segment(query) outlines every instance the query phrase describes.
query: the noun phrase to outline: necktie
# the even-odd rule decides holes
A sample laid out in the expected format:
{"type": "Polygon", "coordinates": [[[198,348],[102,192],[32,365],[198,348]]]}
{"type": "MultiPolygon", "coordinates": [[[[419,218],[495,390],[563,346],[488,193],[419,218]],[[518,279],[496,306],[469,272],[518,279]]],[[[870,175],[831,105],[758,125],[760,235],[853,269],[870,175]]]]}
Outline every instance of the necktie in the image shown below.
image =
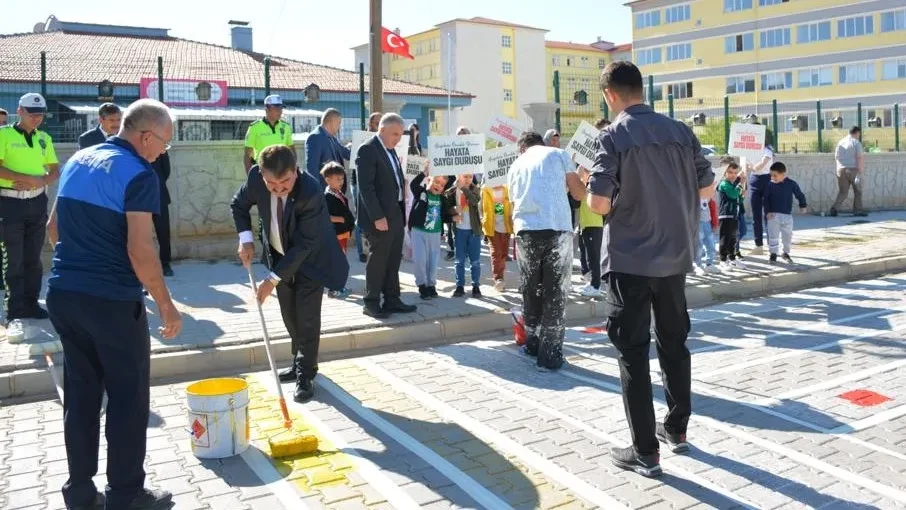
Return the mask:
{"type": "Polygon", "coordinates": [[[284,203],[282,197],[277,196],[277,211],[278,233],[279,238],[282,246],[281,246],[285,253],[286,248],[284,240],[283,232],[284,224],[283,226],[284,216],[284,203]]]}
{"type": "Polygon", "coordinates": [[[390,153],[392,157],[393,161],[394,170],[396,174],[398,183],[402,183],[403,182],[401,178],[402,177],[401,170],[401,166],[397,155],[394,149],[390,149],[390,153]]]}

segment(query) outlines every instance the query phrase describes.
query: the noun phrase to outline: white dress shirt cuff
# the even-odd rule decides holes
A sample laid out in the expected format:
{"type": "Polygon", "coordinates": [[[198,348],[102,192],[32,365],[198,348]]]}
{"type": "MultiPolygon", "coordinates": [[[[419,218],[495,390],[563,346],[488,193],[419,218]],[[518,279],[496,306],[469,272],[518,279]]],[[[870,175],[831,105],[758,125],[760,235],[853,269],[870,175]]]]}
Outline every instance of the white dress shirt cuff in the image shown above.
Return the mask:
{"type": "Polygon", "coordinates": [[[274,272],[270,272],[268,278],[274,280],[279,283],[280,282],[282,281],[280,277],[275,273],[274,272]]]}
{"type": "Polygon", "coordinates": [[[240,244],[253,243],[254,241],[254,237],[252,231],[244,231],[239,233],[239,240],[240,244]]]}

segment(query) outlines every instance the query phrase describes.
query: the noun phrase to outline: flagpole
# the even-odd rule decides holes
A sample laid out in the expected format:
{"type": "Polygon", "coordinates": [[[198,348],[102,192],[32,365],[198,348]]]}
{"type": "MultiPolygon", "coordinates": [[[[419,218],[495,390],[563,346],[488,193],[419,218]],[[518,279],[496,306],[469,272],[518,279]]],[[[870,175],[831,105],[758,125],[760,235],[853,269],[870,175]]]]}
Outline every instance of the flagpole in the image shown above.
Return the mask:
{"type": "Polygon", "coordinates": [[[382,5],[381,0],[370,0],[370,84],[370,90],[369,99],[371,112],[378,112],[382,111],[382,39],[381,35],[382,31],[382,5]]]}
{"type": "Polygon", "coordinates": [[[452,61],[452,32],[448,32],[448,53],[447,88],[447,134],[448,136],[453,134],[452,121],[452,68],[453,70],[452,61]]]}

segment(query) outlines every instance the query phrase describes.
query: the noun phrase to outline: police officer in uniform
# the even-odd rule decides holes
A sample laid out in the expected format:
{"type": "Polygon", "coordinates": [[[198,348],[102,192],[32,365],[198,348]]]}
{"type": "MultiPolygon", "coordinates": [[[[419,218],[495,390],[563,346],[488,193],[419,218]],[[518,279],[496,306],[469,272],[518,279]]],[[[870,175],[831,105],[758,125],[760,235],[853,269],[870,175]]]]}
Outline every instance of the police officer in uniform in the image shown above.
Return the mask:
{"type": "Polygon", "coordinates": [[[42,277],[41,251],[44,243],[48,201],[45,189],[59,178],[59,166],[51,138],[48,134],[37,129],[44,119],[47,101],[38,93],[28,93],[20,98],[17,113],[20,119],[17,123],[0,128],[0,234],[0,245],[4,254],[3,278],[6,284],[6,322],[16,319],[30,318],[39,319],[47,318],[47,312],[38,305],[42,277]]]}
{"type": "Polygon", "coordinates": [[[292,128],[289,124],[281,119],[283,112],[283,103],[279,95],[273,94],[266,97],[264,101],[265,109],[265,117],[252,123],[248,128],[245,140],[244,167],[247,175],[252,166],[256,164],[257,159],[262,150],[271,145],[284,145],[293,148],[292,128]]]}

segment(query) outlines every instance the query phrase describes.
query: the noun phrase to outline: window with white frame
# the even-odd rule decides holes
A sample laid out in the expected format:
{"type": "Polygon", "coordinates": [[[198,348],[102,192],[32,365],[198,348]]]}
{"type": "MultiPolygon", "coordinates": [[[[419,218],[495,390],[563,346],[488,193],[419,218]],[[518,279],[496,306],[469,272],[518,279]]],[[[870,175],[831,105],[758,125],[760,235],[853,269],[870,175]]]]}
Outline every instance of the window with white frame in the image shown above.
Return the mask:
{"type": "Polygon", "coordinates": [[[582,56],[584,57],[580,57],[579,67],[583,68],[589,68],[590,66],[590,60],[588,57],[582,56]]]}
{"type": "Polygon", "coordinates": [[[823,41],[829,41],[831,38],[831,25],[830,21],[826,21],[816,23],[799,25],[797,28],[797,43],[802,44],[823,41]]]}
{"type": "Polygon", "coordinates": [[[662,62],[662,52],[661,48],[653,48],[649,49],[641,50],[636,51],[636,65],[642,66],[654,64],[658,64],[662,62]]]}
{"type": "Polygon", "coordinates": [[[693,84],[690,80],[689,82],[685,82],[667,85],[667,92],[668,96],[673,95],[674,99],[682,99],[689,98],[693,97],[693,84]]]}
{"type": "Polygon", "coordinates": [[[881,13],[881,32],[888,32],[906,30],[906,8],[884,12],[881,13]]]}
{"type": "Polygon", "coordinates": [[[759,6],[762,7],[782,4],[783,3],[788,3],[789,0],[759,0],[759,6]]]}
{"type": "Polygon", "coordinates": [[[512,102],[513,100],[513,93],[512,89],[503,89],[503,94],[505,103],[506,102],[512,102]]]}
{"type": "Polygon", "coordinates": [[[754,33],[747,33],[735,35],[725,37],[725,53],[729,54],[733,53],[750,51],[754,50],[754,33]]]}
{"type": "Polygon", "coordinates": [[[511,36],[507,35],[502,35],[501,38],[501,46],[505,48],[509,48],[512,47],[512,40],[511,36]]]}
{"type": "Polygon", "coordinates": [[[684,43],[680,44],[672,45],[666,47],[666,61],[673,61],[686,60],[692,58],[691,47],[691,43],[684,43]]]}
{"type": "Polygon", "coordinates": [[[893,59],[889,60],[882,61],[882,80],[888,80],[902,79],[906,78],[906,59],[893,59]]]}
{"type": "Polygon", "coordinates": [[[598,61],[598,67],[599,69],[603,69],[605,68],[607,63],[605,58],[599,58],[598,61]]]}
{"type": "Polygon", "coordinates": [[[781,72],[762,74],[761,77],[761,91],[767,91],[791,89],[793,86],[793,73],[789,71],[787,72],[781,72]]]}
{"type": "Polygon", "coordinates": [[[828,86],[833,84],[833,75],[832,68],[828,66],[829,67],[823,67],[798,70],[798,87],[809,87],[828,86]]]}
{"type": "Polygon", "coordinates": [[[561,59],[559,55],[555,55],[553,56],[552,57],[552,65],[556,67],[561,65],[561,59]]]}
{"type": "Polygon", "coordinates": [[[786,46],[791,44],[791,28],[778,28],[776,29],[765,30],[760,32],[760,48],[770,48],[786,46]]]}
{"type": "Polygon", "coordinates": [[[640,12],[635,15],[635,29],[643,29],[660,25],[660,10],[651,10],[653,11],[640,12]]]}
{"type": "Polygon", "coordinates": [[[867,16],[860,16],[838,20],[838,37],[841,38],[855,37],[873,34],[873,18],[872,14],[867,16]]]}
{"type": "Polygon", "coordinates": [[[734,94],[755,92],[755,75],[750,76],[736,76],[727,78],[726,94],[734,94]]]}
{"type": "Polygon", "coordinates": [[[733,12],[751,9],[753,8],[753,4],[752,0],[724,0],[724,12],[733,12]]]}
{"type": "Polygon", "coordinates": [[[864,63],[849,64],[839,66],[839,83],[843,84],[862,83],[869,83],[875,81],[875,62],[866,62],[864,63]]]}
{"type": "Polygon", "coordinates": [[[665,18],[667,24],[675,23],[689,20],[691,17],[691,10],[689,4],[679,5],[670,7],[665,10],[665,18]]]}
{"type": "MultiPolygon", "coordinates": [[[[653,100],[658,101],[664,99],[663,92],[663,85],[654,85],[652,90],[653,100]]],[[[645,101],[648,101],[649,97],[649,92],[647,82],[643,87],[643,96],[645,101]]]]}
{"type": "Polygon", "coordinates": [[[502,70],[503,74],[508,74],[506,75],[512,74],[512,63],[507,61],[503,61],[505,62],[502,62],[502,70]]]}

